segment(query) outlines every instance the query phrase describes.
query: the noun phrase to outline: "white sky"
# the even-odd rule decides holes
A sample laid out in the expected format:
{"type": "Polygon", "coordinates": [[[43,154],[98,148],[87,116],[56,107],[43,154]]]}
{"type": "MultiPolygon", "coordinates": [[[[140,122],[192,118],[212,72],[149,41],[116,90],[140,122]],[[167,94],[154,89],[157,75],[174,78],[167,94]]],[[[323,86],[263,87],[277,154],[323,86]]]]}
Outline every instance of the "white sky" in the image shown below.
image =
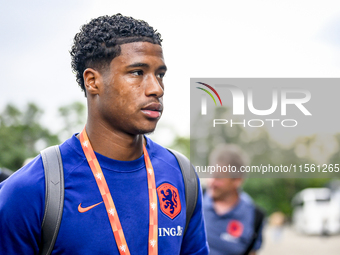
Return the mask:
{"type": "MultiPolygon", "coordinates": [[[[119,1],[68,1],[64,0],[54,1],[1,1],[0,15],[0,68],[1,76],[0,111],[9,101],[22,107],[28,102],[35,102],[45,110],[45,123],[56,130],[57,108],[74,101],[85,101],[82,93],[78,87],[71,71],[69,52],[73,38],[83,24],[100,15],[111,15],[119,12],[126,15],[145,20],[162,34],[165,60],[169,70],[165,79],[165,111],[159,126],[166,126],[182,135],[189,135],[190,127],[189,91],[190,77],[340,77],[340,2],[328,0],[321,1],[309,0],[291,1],[266,0],[226,1],[119,1]]],[[[160,130],[157,140],[167,143],[166,132],[160,130]]]]}

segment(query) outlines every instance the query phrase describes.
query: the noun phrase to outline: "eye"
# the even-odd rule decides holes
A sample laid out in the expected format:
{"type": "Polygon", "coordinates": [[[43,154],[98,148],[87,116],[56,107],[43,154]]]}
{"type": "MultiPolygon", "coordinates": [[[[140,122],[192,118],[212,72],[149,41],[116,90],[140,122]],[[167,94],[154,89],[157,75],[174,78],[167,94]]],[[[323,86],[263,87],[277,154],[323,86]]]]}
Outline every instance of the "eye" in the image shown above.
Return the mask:
{"type": "Polygon", "coordinates": [[[158,73],[157,76],[158,78],[163,79],[165,75],[165,73],[158,73]]]}
{"type": "Polygon", "coordinates": [[[137,76],[139,76],[143,75],[143,71],[141,70],[135,70],[130,73],[137,76]]]}

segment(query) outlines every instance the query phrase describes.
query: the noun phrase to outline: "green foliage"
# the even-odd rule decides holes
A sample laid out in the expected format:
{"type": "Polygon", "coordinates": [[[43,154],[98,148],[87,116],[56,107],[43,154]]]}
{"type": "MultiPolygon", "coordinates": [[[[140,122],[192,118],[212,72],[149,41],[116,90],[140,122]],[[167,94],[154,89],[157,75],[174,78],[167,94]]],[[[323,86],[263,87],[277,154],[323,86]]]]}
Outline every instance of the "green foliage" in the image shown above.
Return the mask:
{"type": "Polygon", "coordinates": [[[180,152],[186,156],[186,157],[190,158],[190,139],[188,137],[184,137],[177,136],[174,140],[172,145],[169,147],[180,152]]]}
{"type": "Polygon", "coordinates": [[[39,154],[39,150],[48,146],[58,144],[63,140],[70,137],[73,133],[81,130],[85,121],[85,106],[81,103],[76,102],[59,108],[59,113],[61,118],[60,131],[54,135],[48,128],[43,126],[41,122],[41,119],[43,112],[38,106],[33,103],[28,103],[25,109],[22,111],[12,104],[8,104],[0,114],[0,167],[4,167],[14,171],[20,168],[25,160],[25,159],[33,157],[39,154]]]}
{"type": "Polygon", "coordinates": [[[40,123],[42,112],[35,104],[29,103],[24,111],[21,111],[13,105],[9,104],[0,115],[0,167],[4,167],[12,170],[16,170],[21,167],[25,159],[36,156],[38,154],[37,147],[38,142],[46,145],[46,146],[59,143],[58,135],[53,135],[47,128],[43,127],[40,123]]]}
{"type": "Polygon", "coordinates": [[[80,102],[73,102],[73,103],[63,106],[59,108],[59,114],[61,118],[62,122],[60,126],[62,127],[59,133],[59,137],[61,137],[63,141],[64,140],[68,138],[73,134],[82,130],[84,126],[86,118],[86,108],[84,104],[80,102]]]}

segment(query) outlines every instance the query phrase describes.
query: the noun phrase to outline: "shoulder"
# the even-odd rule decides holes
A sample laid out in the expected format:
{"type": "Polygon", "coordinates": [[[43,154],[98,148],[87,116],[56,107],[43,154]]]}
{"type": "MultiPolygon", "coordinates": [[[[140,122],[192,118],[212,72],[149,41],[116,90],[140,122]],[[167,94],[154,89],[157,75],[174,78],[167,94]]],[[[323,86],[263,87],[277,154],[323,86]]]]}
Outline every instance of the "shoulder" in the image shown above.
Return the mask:
{"type": "Polygon", "coordinates": [[[253,200],[249,194],[243,191],[241,192],[240,193],[240,203],[244,204],[246,206],[251,207],[255,207],[254,201],[253,200]]]}
{"type": "Polygon", "coordinates": [[[44,192],[44,173],[42,161],[40,154],[29,163],[14,173],[7,179],[1,183],[0,189],[2,200],[10,197],[12,198],[16,196],[20,198],[27,198],[37,195],[40,191],[44,192]]]}
{"type": "Polygon", "coordinates": [[[239,201],[235,207],[227,214],[229,215],[233,215],[233,217],[237,217],[243,221],[248,222],[247,224],[253,225],[254,218],[255,214],[255,205],[251,197],[246,193],[242,191],[239,195],[239,201]]]}
{"type": "Polygon", "coordinates": [[[166,148],[158,144],[150,139],[151,138],[146,137],[147,143],[147,148],[150,155],[150,158],[160,162],[161,163],[165,164],[166,166],[174,168],[179,169],[179,165],[177,160],[173,153],[172,153],[166,148]]]}
{"type": "Polygon", "coordinates": [[[3,235],[0,239],[0,250],[5,250],[7,254],[23,254],[24,250],[28,251],[27,254],[30,254],[37,250],[40,236],[40,228],[43,219],[45,200],[45,185],[44,174],[41,157],[38,156],[28,164],[10,176],[10,177],[0,184],[0,228],[3,235]]]}
{"type": "MultiPolygon", "coordinates": [[[[45,175],[44,171],[43,162],[40,153],[31,161],[26,165],[21,168],[15,172],[7,179],[0,184],[0,190],[1,202],[6,204],[6,206],[18,204],[19,205],[30,204],[26,206],[34,205],[36,208],[40,208],[44,206],[45,196],[45,175]]],[[[69,158],[75,158],[73,157],[68,157],[70,149],[70,145],[69,145],[71,138],[59,146],[62,154],[63,161],[69,161],[69,158]]],[[[43,213],[43,209],[39,210],[43,213]]]]}
{"type": "Polygon", "coordinates": [[[242,191],[240,195],[240,200],[244,207],[250,208],[252,209],[251,211],[255,213],[253,214],[257,213],[262,215],[266,214],[265,213],[262,208],[261,208],[255,204],[253,200],[247,192],[242,191]]]}
{"type": "Polygon", "coordinates": [[[203,206],[204,210],[212,209],[213,207],[213,203],[211,198],[209,194],[210,193],[206,191],[203,196],[203,206]]]}
{"type": "Polygon", "coordinates": [[[244,213],[242,214],[246,217],[251,215],[252,223],[254,226],[260,225],[263,223],[265,215],[265,213],[262,208],[258,207],[253,201],[252,199],[247,193],[243,192],[242,192],[240,196],[240,205],[241,203],[240,210],[244,213]]]}
{"type": "Polygon", "coordinates": [[[74,170],[79,168],[81,166],[87,161],[82,149],[81,144],[79,140],[76,136],[76,134],[74,134],[71,138],[67,139],[64,143],[59,146],[61,154],[63,166],[65,183],[66,182],[67,182],[69,178],[69,177],[74,170]]]}

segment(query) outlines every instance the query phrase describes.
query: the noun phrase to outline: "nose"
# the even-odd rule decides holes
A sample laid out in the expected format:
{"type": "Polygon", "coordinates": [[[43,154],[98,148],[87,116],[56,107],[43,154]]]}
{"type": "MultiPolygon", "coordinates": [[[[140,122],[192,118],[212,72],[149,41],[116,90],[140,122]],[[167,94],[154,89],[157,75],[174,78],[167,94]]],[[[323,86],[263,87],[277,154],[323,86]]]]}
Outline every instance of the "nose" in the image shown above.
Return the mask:
{"type": "Polygon", "coordinates": [[[146,96],[153,96],[159,98],[163,96],[164,94],[164,88],[163,81],[160,79],[155,76],[157,75],[151,74],[148,77],[147,81],[146,79],[146,88],[145,92],[146,96]]]}

